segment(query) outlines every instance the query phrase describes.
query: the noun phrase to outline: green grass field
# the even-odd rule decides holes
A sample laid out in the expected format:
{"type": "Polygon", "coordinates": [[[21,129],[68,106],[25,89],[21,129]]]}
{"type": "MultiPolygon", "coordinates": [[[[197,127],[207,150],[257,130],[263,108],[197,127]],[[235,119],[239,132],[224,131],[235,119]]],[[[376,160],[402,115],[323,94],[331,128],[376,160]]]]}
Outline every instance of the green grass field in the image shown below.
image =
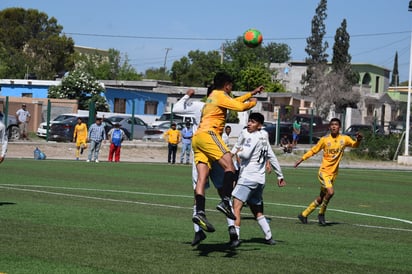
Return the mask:
{"type": "Polygon", "coordinates": [[[191,167],[136,163],[94,163],[48,160],[44,161],[7,159],[0,167],[0,273],[182,273],[412,273],[412,202],[412,171],[397,171],[354,169],[341,169],[335,188],[336,193],[329,206],[326,218],[329,225],[323,228],[316,223],[317,211],[312,215],[308,225],[301,225],[295,216],[318,194],[317,169],[304,167],[304,163],[297,169],[283,168],[288,185],[282,189],[275,186],[275,175],[269,175],[265,192],[265,212],[278,245],[269,246],[262,243],[263,235],[247,208],[243,210],[241,234],[242,244],[238,249],[229,249],[227,226],[224,216],[214,209],[218,199],[214,187],[207,191],[207,211],[209,220],[214,224],[217,232],[207,234],[208,238],[195,248],[190,245],[193,235],[193,225],[191,221],[193,197],[191,182],[191,167]]]}

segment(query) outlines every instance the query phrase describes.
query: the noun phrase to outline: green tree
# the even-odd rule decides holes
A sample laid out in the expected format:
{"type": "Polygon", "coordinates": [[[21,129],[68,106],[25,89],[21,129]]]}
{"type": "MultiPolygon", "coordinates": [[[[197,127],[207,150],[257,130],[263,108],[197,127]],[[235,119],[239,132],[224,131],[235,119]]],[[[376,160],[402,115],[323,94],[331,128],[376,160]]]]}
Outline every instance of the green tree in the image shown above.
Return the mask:
{"type": "Polygon", "coordinates": [[[74,43],[72,39],[67,37],[62,33],[63,27],[59,25],[54,17],[48,18],[47,14],[34,9],[12,8],[8,8],[0,11],[0,40],[2,43],[2,48],[6,50],[8,54],[4,55],[0,54],[2,68],[0,77],[5,78],[24,78],[28,72],[36,75],[38,79],[52,79],[60,72],[72,69],[74,65],[73,61],[71,57],[74,51],[74,43]]]}
{"type": "Polygon", "coordinates": [[[331,92],[331,101],[330,103],[335,105],[335,111],[339,113],[344,112],[347,107],[356,108],[360,98],[360,93],[353,90],[353,86],[357,81],[357,74],[353,73],[351,67],[351,55],[349,54],[350,40],[350,36],[346,29],[347,27],[346,18],[342,22],[340,27],[336,30],[335,41],[333,47],[333,57],[331,66],[332,70],[329,74],[331,85],[330,84],[331,92]]]}
{"type": "Polygon", "coordinates": [[[391,81],[390,86],[399,86],[399,80],[398,63],[398,53],[396,52],[394,60],[394,65],[393,67],[391,81]]]}
{"type": "Polygon", "coordinates": [[[69,99],[74,99],[78,100],[79,109],[86,110],[89,108],[89,102],[96,102],[96,111],[109,111],[109,107],[105,99],[101,94],[105,91],[103,86],[92,76],[90,74],[83,72],[79,70],[75,70],[67,76],[62,79],[61,85],[57,86],[53,86],[49,88],[48,94],[48,98],[69,99]]]}
{"type": "Polygon", "coordinates": [[[305,85],[302,92],[303,95],[311,96],[317,100],[322,100],[318,102],[315,101],[315,106],[317,114],[321,114],[322,110],[318,108],[327,105],[323,100],[327,97],[321,95],[324,93],[325,79],[328,69],[327,62],[328,55],[326,51],[328,47],[328,43],[323,41],[326,31],[324,20],[325,21],[327,17],[326,11],[327,9],[327,0],[320,0],[320,1],[316,9],[316,13],[311,22],[311,36],[307,38],[307,45],[305,50],[308,55],[306,59],[307,67],[306,73],[302,77],[301,83],[305,85]]]}

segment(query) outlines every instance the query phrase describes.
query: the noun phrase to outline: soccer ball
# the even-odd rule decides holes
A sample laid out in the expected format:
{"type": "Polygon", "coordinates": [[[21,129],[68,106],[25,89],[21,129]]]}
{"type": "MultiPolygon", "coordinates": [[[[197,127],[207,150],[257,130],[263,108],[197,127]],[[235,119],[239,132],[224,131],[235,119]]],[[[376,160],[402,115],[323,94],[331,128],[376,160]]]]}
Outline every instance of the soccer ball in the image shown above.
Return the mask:
{"type": "Polygon", "coordinates": [[[258,46],[262,43],[263,39],[261,32],[255,29],[249,29],[243,33],[243,40],[246,46],[250,48],[254,48],[258,46]]]}

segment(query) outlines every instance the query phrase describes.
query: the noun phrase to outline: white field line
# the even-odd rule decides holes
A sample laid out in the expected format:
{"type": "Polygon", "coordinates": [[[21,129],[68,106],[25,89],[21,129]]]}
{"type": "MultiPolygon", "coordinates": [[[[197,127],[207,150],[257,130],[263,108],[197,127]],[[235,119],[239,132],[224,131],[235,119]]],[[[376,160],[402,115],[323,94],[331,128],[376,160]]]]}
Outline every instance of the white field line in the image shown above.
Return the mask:
{"type": "MultiPolygon", "coordinates": [[[[69,190],[87,191],[104,192],[121,193],[156,196],[189,198],[193,200],[193,196],[187,195],[158,194],[154,193],[115,190],[107,190],[88,188],[59,187],[51,186],[29,185],[0,184],[0,188],[21,191],[39,193],[45,194],[78,198],[106,201],[120,203],[125,203],[145,205],[155,206],[179,209],[188,209],[193,210],[193,207],[187,207],[171,205],[150,203],[136,201],[105,198],[83,195],[63,193],[40,190],[22,188],[20,187],[43,188],[69,190]]],[[[327,210],[343,213],[391,220],[405,223],[412,224],[412,221],[403,219],[390,217],[371,214],[356,212],[334,209],[329,209],[327,210]]],[[[381,229],[403,231],[412,232],[412,229],[407,229],[388,227],[377,226],[358,224],[352,224],[352,225],[361,227],[381,229]]],[[[304,208],[303,206],[287,204],[265,202],[265,204],[288,207],[293,207],[304,208]]],[[[282,219],[295,220],[296,218],[266,215],[268,217],[282,219]]],[[[219,200],[215,198],[207,198],[210,199],[219,200]]]]}

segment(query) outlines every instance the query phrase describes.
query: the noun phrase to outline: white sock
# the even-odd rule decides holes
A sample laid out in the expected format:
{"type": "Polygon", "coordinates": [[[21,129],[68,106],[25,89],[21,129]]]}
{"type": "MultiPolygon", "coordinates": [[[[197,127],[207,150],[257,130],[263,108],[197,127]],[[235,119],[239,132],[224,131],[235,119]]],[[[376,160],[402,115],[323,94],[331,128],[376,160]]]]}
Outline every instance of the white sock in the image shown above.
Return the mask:
{"type": "Polygon", "coordinates": [[[235,221],[229,218],[227,218],[227,221],[228,227],[233,226],[235,225],[235,221]]]}
{"type": "Polygon", "coordinates": [[[240,239],[240,227],[239,226],[235,226],[236,232],[238,236],[238,239],[240,239]]]}
{"type": "Polygon", "coordinates": [[[266,241],[267,240],[273,237],[272,236],[271,230],[269,224],[266,219],[264,215],[263,215],[258,218],[257,217],[257,221],[263,232],[265,236],[266,241]]]}
{"type": "MultiPolygon", "coordinates": [[[[194,223],[194,230],[195,232],[199,232],[201,229],[198,225],[194,223]]],[[[193,217],[196,213],[196,205],[194,205],[193,208],[193,217]]]]}

